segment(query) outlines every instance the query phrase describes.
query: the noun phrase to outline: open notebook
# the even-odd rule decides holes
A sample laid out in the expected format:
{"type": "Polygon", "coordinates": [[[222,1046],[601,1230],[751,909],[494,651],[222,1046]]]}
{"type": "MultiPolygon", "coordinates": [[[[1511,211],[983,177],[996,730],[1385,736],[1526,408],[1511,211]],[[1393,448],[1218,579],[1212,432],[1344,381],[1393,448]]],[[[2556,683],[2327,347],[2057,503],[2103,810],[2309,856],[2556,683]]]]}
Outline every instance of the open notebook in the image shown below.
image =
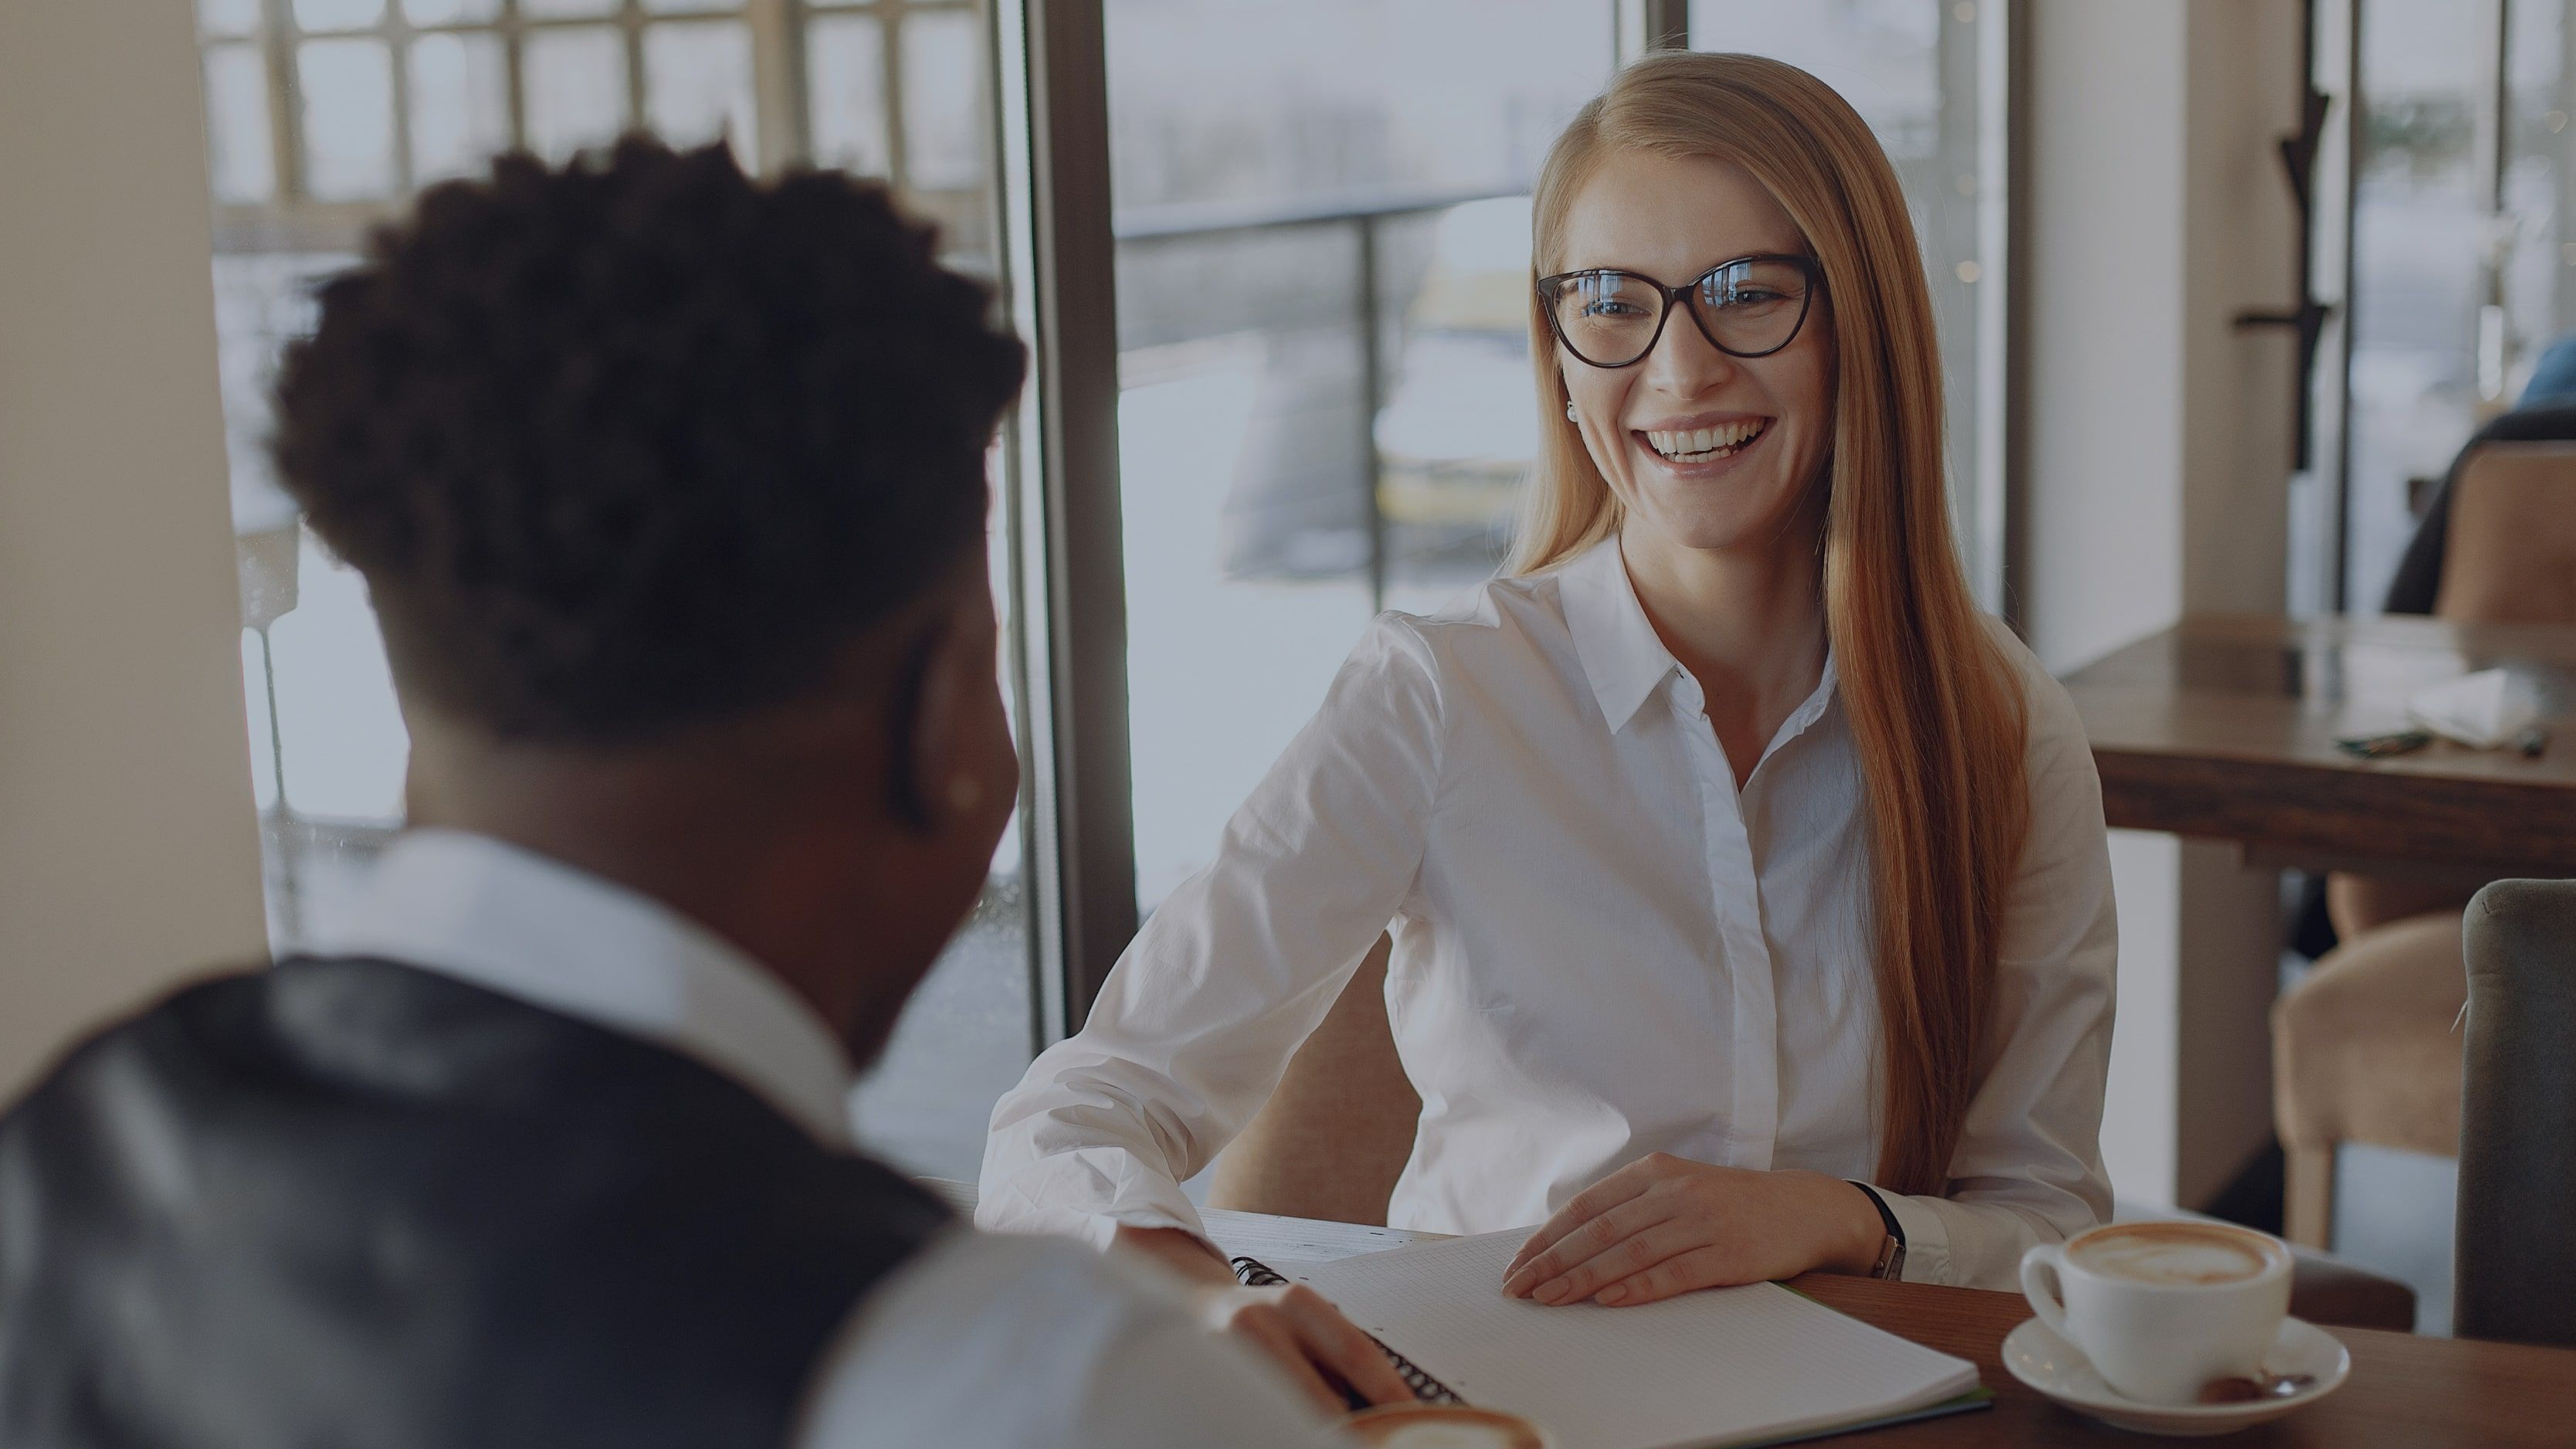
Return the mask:
{"type": "Polygon", "coordinates": [[[1615,1308],[1586,1304],[1551,1307],[1501,1294],[1504,1270],[1527,1232],[1516,1231],[1426,1243],[1324,1263],[1235,1261],[1246,1281],[1293,1280],[1309,1284],[1382,1342],[1425,1398],[1449,1397],[1522,1415],[1549,1428],[1563,1449],[1680,1449],[1777,1443],[1878,1423],[1984,1406],[1975,1367],[1852,1319],[1773,1283],[1699,1292],[1649,1305],[1615,1308]]]}

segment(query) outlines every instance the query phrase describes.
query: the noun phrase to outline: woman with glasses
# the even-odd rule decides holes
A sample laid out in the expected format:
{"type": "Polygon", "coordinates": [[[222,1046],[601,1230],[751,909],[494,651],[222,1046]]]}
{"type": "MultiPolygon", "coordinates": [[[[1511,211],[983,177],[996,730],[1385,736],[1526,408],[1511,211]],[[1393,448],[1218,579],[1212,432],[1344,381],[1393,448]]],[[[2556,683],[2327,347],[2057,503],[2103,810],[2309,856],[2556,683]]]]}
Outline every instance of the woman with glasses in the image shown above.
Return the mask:
{"type": "MultiPolygon", "coordinates": [[[[1547,1303],[1633,1303],[1820,1268],[2008,1288],[2025,1247],[2088,1227],[2110,1207],[2097,1144],[2111,1023],[2115,934],[2099,784],[2070,702],[2025,650],[1974,606],[1956,558],[1944,490],[1941,377],[1926,278],[1895,173],[1857,114],[1796,68],[1755,57],[1677,53],[1628,67],[1555,144],[1536,187],[1532,331],[1543,439],[1529,509],[1504,574],[1439,615],[1379,619],[1310,723],[1232,822],[1215,865],[1166,900],[1109,979],[1083,1032],[1043,1054],[996,1110],[979,1214],[987,1226],[1076,1231],[1145,1248],[1214,1284],[1227,1280],[1179,1186],[1247,1123],[1382,929],[1393,932],[1387,1013],[1423,1113],[1388,1221],[1449,1234],[1536,1228],[1499,1287],[1547,1303]]],[[[1310,1308],[1247,1328],[1282,1357],[1338,1368],[1336,1326],[1310,1308]]]]}

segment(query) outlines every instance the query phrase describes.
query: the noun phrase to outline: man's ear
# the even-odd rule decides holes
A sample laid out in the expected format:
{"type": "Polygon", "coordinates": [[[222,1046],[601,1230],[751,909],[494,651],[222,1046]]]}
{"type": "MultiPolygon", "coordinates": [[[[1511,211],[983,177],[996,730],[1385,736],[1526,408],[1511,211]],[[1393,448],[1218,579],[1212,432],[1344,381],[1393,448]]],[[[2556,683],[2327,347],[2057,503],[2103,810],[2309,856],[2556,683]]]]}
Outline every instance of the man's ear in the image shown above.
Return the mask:
{"type": "Polygon", "coordinates": [[[937,783],[945,778],[956,712],[955,688],[941,677],[950,672],[941,665],[952,626],[944,619],[933,619],[903,649],[888,691],[889,704],[887,765],[888,811],[899,823],[919,834],[930,834],[937,830],[942,814],[937,783]]]}

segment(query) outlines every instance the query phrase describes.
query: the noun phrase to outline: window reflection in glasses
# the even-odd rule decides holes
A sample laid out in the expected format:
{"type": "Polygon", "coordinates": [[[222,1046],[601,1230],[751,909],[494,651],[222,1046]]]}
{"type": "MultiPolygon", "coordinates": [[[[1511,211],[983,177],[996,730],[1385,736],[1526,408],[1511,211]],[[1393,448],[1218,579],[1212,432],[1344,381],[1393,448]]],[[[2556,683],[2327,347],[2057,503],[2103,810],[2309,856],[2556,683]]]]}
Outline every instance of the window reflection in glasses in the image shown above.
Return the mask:
{"type": "Polygon", "coordinates": [[[1613,268],[1597,268],[1551,276],[1539,284],[1553,331],[1577,358],[1594,366],[1622,367],[1643,359],[1659,339],[1672,303],[1687,299],[1697,327],[1718,350],[1740,357],[1759,357],[1779,350],[1796,336],[1819,280],[1811,257],[1756,254],[1723,261],[1684,286],[1670,287],[1646,275],[1613,268]]]}

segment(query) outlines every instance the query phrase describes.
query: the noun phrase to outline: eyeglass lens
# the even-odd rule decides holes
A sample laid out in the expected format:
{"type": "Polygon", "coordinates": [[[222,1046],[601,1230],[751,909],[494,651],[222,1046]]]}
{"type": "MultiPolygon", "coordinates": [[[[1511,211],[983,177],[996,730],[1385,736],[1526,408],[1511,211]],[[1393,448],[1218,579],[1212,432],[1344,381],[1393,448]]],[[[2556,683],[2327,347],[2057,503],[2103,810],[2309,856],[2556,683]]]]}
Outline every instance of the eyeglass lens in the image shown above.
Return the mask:
{"type": "MultiPolygon", "coordinates": [[[[1748,259],[1724,264],[1701,277],[1689,292],[1692,310],[1706,337],[1722,351],[1754,357],[1777,350],[1793,338],[1807,309],[1810,282],[1805,270],[1787,261],[1748,259]]],[[[1558,284],[1551,306],[1561,338],[1582,359],[1597,366],[1622,367],[1641,359],[1656,341],[1669,295],[1652,280],[1622,271],[1600,270],[1574,274],[1558,284]]]]}

